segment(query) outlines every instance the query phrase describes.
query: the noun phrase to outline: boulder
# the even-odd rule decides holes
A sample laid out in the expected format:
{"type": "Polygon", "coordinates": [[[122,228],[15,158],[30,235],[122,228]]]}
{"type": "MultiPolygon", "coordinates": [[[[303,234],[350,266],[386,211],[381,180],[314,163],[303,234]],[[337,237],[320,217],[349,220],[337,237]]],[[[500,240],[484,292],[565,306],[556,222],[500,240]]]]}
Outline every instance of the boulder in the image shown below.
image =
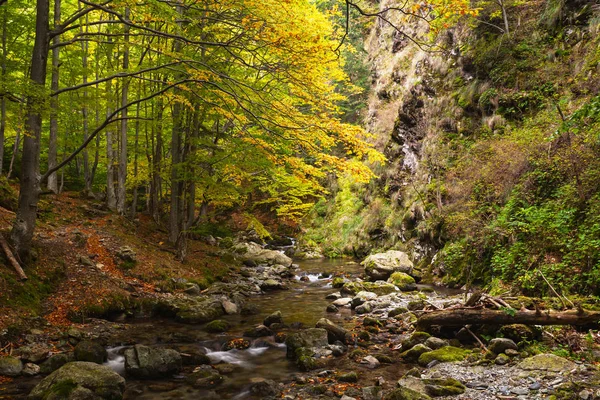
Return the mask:
{"type": "Polygon", "coordinates": [[[296,358],[296,350],[303,347],[306,348],[318,348],[328,346],[328,334],[327,330],[320,328],[312,328],[290,334],[287,337],[285,343],[287,347],[287,356],[290,358],[296,358]]]}
{"type": "Polygon", "coordinates": [[[28,399],[33,400],[62,399],[74,400],[85,399],[91,399],[98,400],[102,399],[111,400],[118,400],[122,399],[125,386],[125,379],[108,367],[89,362],[71,362],[58,369],[42,380],[30,393],[28,399]]]}
{"type": "MultiPolygon", "coordinates": [[[[15,355],[19,356],[23,362],[39,363],[47,359],[50,353],[50,349],[47,345],[38,343],[35,343],[20,347],[15,353],[15,355]]],[[[87,361],[86,359],[81,361],[87,361]]]]}
{"type": "Polygon", "coordinates": [[[534,370],[554,372],[563,372],[570,371],[576,367],[576,364],[569,360],[552,354],[540,354],[521,361],[516,367],[523,370],[534,370]]]}
{"type": "Polygon", "coordinates": [[[465,359],[470,352],[470,351],[464,349],[451,346],[446,346],[430,352],[422,353],[417,362],[422,366],[427,366],[430,362],[434,361],[443,362],[452,362],[461,361],[465,359]]]}
{"type": "Polygon", "coordinates": [[[512,340],[516,343],[523,341],[527,341],[531,342],[537,339],[541,336],[541,329],[522,324],[513,324],[511,325],[506,325],[501,328],[499,332],[501,333],[503,337],[508,338],[512,340]]]}
{"type": "Polygon", "coordinates": [[[32,363],[28,363],[23,367],[22,374],[23,376],[27,376],[29,377],[38,375],[40,373],[41,369],[39,365],[32,363]]]}
{"type": "Polygon", "coordinates": [[[352,335],[347,330],[342,327],[335,324],[330,320],[325,318],[321,318],[316,324],[316,328],[321,328],[326,330],[328,334],[328,342],[334,344],[337,340],[345,344],[349,344],[352,343],[352,335]]]}
{"type": "Polygon", "coordinates": [[[239,309],[236,303],[233,302],[228,300],[222,300],[221,303],[225,314],[230,315],[237,314],[239,313],[239,309]]]}
{"type": "Polygon", "coordinates": [[[337,377],[337,381],[339,382],[352,383],[356,383],[358,380],[358,374],[353,371],[348,373],[342,374],[337,377]]]}
{"type": "Polygon", "coordinates": [[[255,338],[262,337],[270,336],[274,334],[273,333],[269,328],[264,325],[257,325],[257,326],[251,329],[244,332],[244,336],[255,338]]]}
{"type": "Polygon", "coordinates": [[[449,396],[462,394],[465,392],[466,388],[461,382],[453,378],[441,378],[421,379],[411,376],[406,376],[398,381],[398,386],[408,388],[423,395],[434,397],[449,396]]]}
{"type": "Polygon", "coordinates": [[[378,367],[380,365],[380,361],[376,358],[370,355],[365,357],[360,361],[360,364],[365,366],[370,369],[374,369],[378,367]]]}
{"type": "Polygon", "coordinates": [[[214,320],[205,325],[205,329],[207,332],[214,333],[221,333],[225,332],[230,328],[230,324],[226,321],[222,320],[214,320]]]}
{"type": "Polygon", "coordinates": [[[376,293],[364,291],[359,291],[352,300],[352,301],[351,305],[353,309],[363,304],[368,301],[374,300],[378,297],[376,293]]]}
{"type": "Polygon", "coordinates": [[[13,377],[20,375],[23,369],[22,361],[18,358],[10,356],[0,356],[0,375],[8,376],[13,377]]]}
{"type": "Polygon", "coordinates": [[[281,391],[278,386],[276,382],[272,380],[260,380],[257,382],[252,383],[249,390],[251,394],[261,399],[269,397],[277,396],[281,391]]]}
{"type": "Polygon", "coordinates": [[[76,361],[81,361],[92,362],[97,364],[101,364],[107,360],[107,352],[105,348],[99,344],[91,341],[80,341],[75,347],[74,352],[74,356],[76,361]]]}
{"type": "Polygon", "coordinates": [[[61,353],[59,354],[55,354],[50,357],[40,365],[41,369],[40,372],[43,374],[50,374],[64,365],[71,362],[75,361],[74,353],[61,353]]]}
{"type": "Polygon", "coordinates": [[[423,344],[418,344],[400,354],[400,358],[401,357],[406,360],[411,361],[413,362],[418,360],[420,356],[424,353],[430,352],[433,350],[432,349],[423,344]]]}
{"type": "Polygon", "coordinates": [[[417,287],[415,279],[409,275],[403,272],[395,272],[388,278],[387,282],[393,284],[402,291],[413,291],[417,290],[417,287]]]}
{"type": "Polygon", "coordinates": [[[269,327],[273,324],[277,323],[278,324],[283,324],[283,319],[281,311],[276,311],[270,315],[265,318],[262,324],[268,327],[269,327]]]}
{"type": "Polygon", "coordinates": [[[510,349],[514,350],[518,350],[518,348],[514,341],[510,339],[504,338],[495,338],[490,341],[488,347],[489,351],[490,351],[497,355],[503,353],[507,350],[510,349]]]}
{"type": "Polygon", "coordinates": [[[332,302],[333,305],[337,307],[343,307],[351,304],[352,302],[352,298],[348,297],[343,297],[345,298],[340,298],[332,302]]]}
{"type": "Polygon", "coordinates": [[[409,338],[402,341],[402,350],[404,351],[408,350],[414,346],[418,344],[421,344],[426,342],[431,336],[429,333],[417,331],[412,334],[409,338]]]}
{"type": "Polygon", "coordinates": [[[182,360],[180,354],[176,351],[171,349],[153,348],[141,345],[135,345],[134,347],[126,350],[124,354],[125,356],[125,369],[128,374],[134,377],[142,379],[167,378],[180,371],[182,364],[182,360]]]}
{"type": "Polygon", "coordinates": [[[135,251],[128,246],[124,246],[120,248],[119,248],[117,252],[117,256],[123,260],[127,262],[136,262],[136,255],[135,251]]]}
{"type": "Polygon", "coordinates": [[[249,261],[258,264],[278,265],[291,266],[292,262],[292,259],[281,252],[273,250],[267,250],[255,243],[250,242],[248,243],[239,243],[233,246],[233,252],[245,262],[249,261]]]}
{"type": "Polygon", "coordinates": [[[449,341],[444,339],[442,339],[435,337],[429,337],[424,343],[425,346],[429,347],[434,350],[449,345],[449,341]]]}
{"type": "Polygon", "coordinates": [[[400,387],[386,394],[383,398],[385,400],[430,400],[431,398],[426,395],[405,387],[400,387]]]}
{"type": "Polygon", "coordinates": [[[369,256],[360,264],[364,266],[366,275],[370,277],[373,281],[380,280],[386,280],[395,272],[411,273],[413,269],[413,264],[406,253],[399,251],[391,250],[384,253],[378,253],[369,256]]]}
{"type": "Polygon", "coordinates": [[[208,388],[212,388],[222,383],[223,381],[223,376],[215,369],[208,365],[204,365],[195,369],[192,374],[188,376],[187,380],[193,387],[203,389],[208,388]]]}
{"type": "Polygon", "coordinates": [[[397,289],[395,285],[384,281],[377,281],[375,282],[348,282],[342,287],[340,291],[342,295],[347,296],[357,296],[359,292],[371,292],[379,296],[381,296],[396,292],[397,289]]]}
{"type": "Polygon", "coordinates": [[[260,289],[264,291],[279,290],[283,289],[286,287],[285,286],[282,282],[275,279],[266,279],[266,280],[260,283],[259,284],[260,289]]]}

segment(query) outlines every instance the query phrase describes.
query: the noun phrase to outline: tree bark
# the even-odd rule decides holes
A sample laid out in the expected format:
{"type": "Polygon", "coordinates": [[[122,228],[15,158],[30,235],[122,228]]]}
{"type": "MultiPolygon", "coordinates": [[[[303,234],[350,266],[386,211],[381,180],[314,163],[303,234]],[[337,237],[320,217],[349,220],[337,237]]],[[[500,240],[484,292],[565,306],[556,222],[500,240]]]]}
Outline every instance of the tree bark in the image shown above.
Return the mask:
{"type": "Polygon", "coordinates": [[[44,92],[49,45],[48,41],[49,25],[49,0],[37,0],[36,31],[31,63],[30,78],[37,90],[35,94],[27,97],[27,118],[25,126],[27,131],[24,140],[18,209],[11,233],[11,237],[17,254],[21,261],[27,263],[30,257],[31,244],[35,227],[40,190],[40,171],[39,167],[40,155],[40,141],[42,126],[42,115],[39,104],[45,99],[44,92]]]}
{"type": "MultiPolygon", "coordinates": [[[[51,99],[49,142],[48,153],[48,169],[54,168],[57,164],[57,154],[58,122],[58,110],[59,106],[58,95],[51,99]]],[[[52,62],[51,89],[53,92],[58,90],[59,86],[59,73],[60,51],[60,47],[54,47],[52,50],[52,62]]],[[[57,173],[49,174],[47,182],[47,188],[54,193],[58,193],[58,184],[57,173]]],[[[61,9],[61,0],[55,0],[54,7],[54,28],[60,27],[61,9]]],[[[53,39],[53,44],[56,45],[60,43],[60,35],[56,35],[53,39]]]]}
{"type": "MultiPolygon", "coordinates": [[[[84,141],[88,139],[89,132],[88,92],[86,86],[83,91],[83,105],[82,109],[83,125],[83,135],[84,141]]],[[[84,178],[86,196],[91,193],[91,175],[89,165],[89,157],[87,148],[82,151],[84,178]]],[[[88,80],[88,58],[89,42],[85,41],[81,42],[82,50],[82,60],[83,76],[82,78],[83,84],[87,84],[88,80]]],[[[83,28],[80,28],[80,33],[83,33],[83,28]]],[[[88,17],[86,14],[86,24],[88,21],[88,17]]],[[[88,29],[86,25],[86,34],[88,29]]]]}
{"type": "MultiPolygon", "coordinates": [[[[117,211],[120,215],[124,215],[126,210],[126,188],[127,166],[127,139],[128,117],[128,109],[124,108],[121,114],[121,120],[119,146],[117,185],[117,211]]],[[[125,24],[124,41],[123,62],[122,64],[124,73],[128,71],[129,65],[129,26],[125,24]]],[[[128,100],[129,78],[124,78],[122,86],[121,108],[128,104],[128,100]]],[[[125,18],[129,20],[130,8],[125,8],[125,18]]]]}
{"type": "MultiPolygon", "coordinates": [[[[4,157],[5,141],[6,115],[6,100],[4,95],[0,101],[0,175],[2,174],[4,157]]],[[[7,12],[6,8],[3,9],[2,38],[2,62],[1,71],[3,79],[5,79],[7,68],[6,62],[7,58],[7,12]]]]}
{"type": "Polygon", "coordinates": [[[0,234],[0,244],[7,258],[13,267],[15,271],[21,280],[26,280],[28,279],[26,275],[18,262],[15,258],[6,240],[2,234],[0,234]]]}
{"type": "Polygon", "coordinates": [[[578,326],[593,323],[600,321],[600,312],[592,311],[578,310],[564,311],[560,312],[547,310],[541,311],[519,310],[515,310],[514,314],[501,310],[477,309],[450,309],[430,312],[420,317],[417,322],[417,329],[425,330],[434,325],[461,327],[467,325],[492,324],[497,325],[522,324],[529,325],[573,325],[578,326]]]}

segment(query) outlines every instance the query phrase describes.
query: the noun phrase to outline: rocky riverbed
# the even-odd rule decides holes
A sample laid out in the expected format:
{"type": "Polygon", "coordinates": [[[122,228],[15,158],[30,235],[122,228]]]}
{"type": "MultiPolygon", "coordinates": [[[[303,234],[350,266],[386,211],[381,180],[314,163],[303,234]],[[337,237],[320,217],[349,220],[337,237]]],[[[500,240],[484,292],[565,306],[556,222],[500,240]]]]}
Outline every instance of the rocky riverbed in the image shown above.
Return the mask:
{"type": "Polygon", "coordinates": [[[112,321],[96,320],[84,326],[60,332],[30,331],[11,355],[0,358],[0,374],[11,378],[0,385],[0,398],[65,399],[118,399],[276,398],[297,399],[323,398],[362,399],[426,399],[430,398],[487,399],[600,398],[600,377],[595,365],[575,362],[550,354],[534,354],[528,344],[541,338],[537,330],[522,326],[488,328],[479,338],[490,338],[485,352],[465,329],[415,332],[413,324],[421,313],[434,309],[446,308],[465,300],[461,292],[417,284],[422,276],[403,252],[389,252],[369,257],[360,265],[354,262],[302,261],[297,265],[280,251],[266,249],[253,243],[241,242],[227,250],[245,265],[226,280],[203,291],[191,282],[177,282],[180,291],[161,295],[131,313],[137,317],[116,316],[112,321]]]}

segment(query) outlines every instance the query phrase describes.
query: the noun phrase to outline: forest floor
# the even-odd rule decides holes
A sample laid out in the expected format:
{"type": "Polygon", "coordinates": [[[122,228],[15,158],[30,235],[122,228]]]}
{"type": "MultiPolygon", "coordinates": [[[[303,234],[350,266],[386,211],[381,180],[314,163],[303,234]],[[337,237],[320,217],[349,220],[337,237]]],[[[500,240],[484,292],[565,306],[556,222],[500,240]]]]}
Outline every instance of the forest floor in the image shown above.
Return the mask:
{"type": "MultiPolygon", "coordinates": [[[[29,280],[20,281],[5,258],[0,265],[0,332],[17,334],[24,329],[68,326],[88,315],[100,315],[130,303],[135,299],[157,296],[176,279],[183,278],[196,283],[202,288],[218,278],[227,274],[229,268],[216,253],[216,248],[197,240],[188,240],[188,261],[184,263],[177,261],[173,249],[167,245],[167,234],[148,216],[140,213],[134,221],[106,211],[101,204],[82,199],[77,192],[46,196],[41,202],[34,241],[35,259],[33,265],[24,268],[29,280]],[[118,257],[121,250],[132,250],[135,255],[135,263],[118,257]]],[[[0,231],[8,238],[15,213],[0,206],[0,231]]]]}

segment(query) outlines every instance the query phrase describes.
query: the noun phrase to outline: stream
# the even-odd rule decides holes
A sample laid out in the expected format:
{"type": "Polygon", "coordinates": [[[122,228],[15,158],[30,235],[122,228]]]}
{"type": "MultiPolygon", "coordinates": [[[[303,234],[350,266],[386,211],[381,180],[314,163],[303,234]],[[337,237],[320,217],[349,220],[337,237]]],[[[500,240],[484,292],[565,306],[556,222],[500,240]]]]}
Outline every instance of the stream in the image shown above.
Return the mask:
{"type": "MultiPolygon", "coordinates": [[[[275,291],[251,298],[250,302],[259,312],[254,315],[230,315],[220,318],[230,323],[230,328],[227,333],[219,334],[204,332],[204,325],[181,324],[168,319],[143,319],[129,321],[132,326],[127,333],[130,339],[139,344],[154,345],[169,343],[169,347],[179,346],[183,350],[195,347],[195,352],[204,350],[214,364],[227,363],[232,371],[226,375],[224,382],[215,389],[211,390],[193,388],[185,383],[184,376],[175,376],[171,381],[144,381],[127,378],[127,388],[124,399],[161,399],[170,398],[185,399],[234,398],[241,399],[249,397],[248,387],[257,380],[271,379],[277,382],[288,382],[299,372],[295,364],[286,358],[286,345],[275,342],[273,336],[254,339],[249,349],[223,351],[222,346],[229,340],[242,337],[243,332],[261,323],[265,317],[276,311],[281,311],[285,323],[294,326],[313,327],[320,318],[325,317],[340,325],[347,325],[351,319],[352,311],[348,308],[341,308],[338,313],[326,313],[326,307],[330,301],[324,298],[329,294],[340,291],[331,287],[330,276],[336,273],[342,273],[349,277],[357,276],[363,270],[359,264],[345,260],[309,260],[301,262],[295,278],[290,284],[289,290],[275,291]]],[[[109,359],[105,364],[120,374],[125,373],[123,352],[130,346],[119,346],[108,349],[109,359]]]]}

